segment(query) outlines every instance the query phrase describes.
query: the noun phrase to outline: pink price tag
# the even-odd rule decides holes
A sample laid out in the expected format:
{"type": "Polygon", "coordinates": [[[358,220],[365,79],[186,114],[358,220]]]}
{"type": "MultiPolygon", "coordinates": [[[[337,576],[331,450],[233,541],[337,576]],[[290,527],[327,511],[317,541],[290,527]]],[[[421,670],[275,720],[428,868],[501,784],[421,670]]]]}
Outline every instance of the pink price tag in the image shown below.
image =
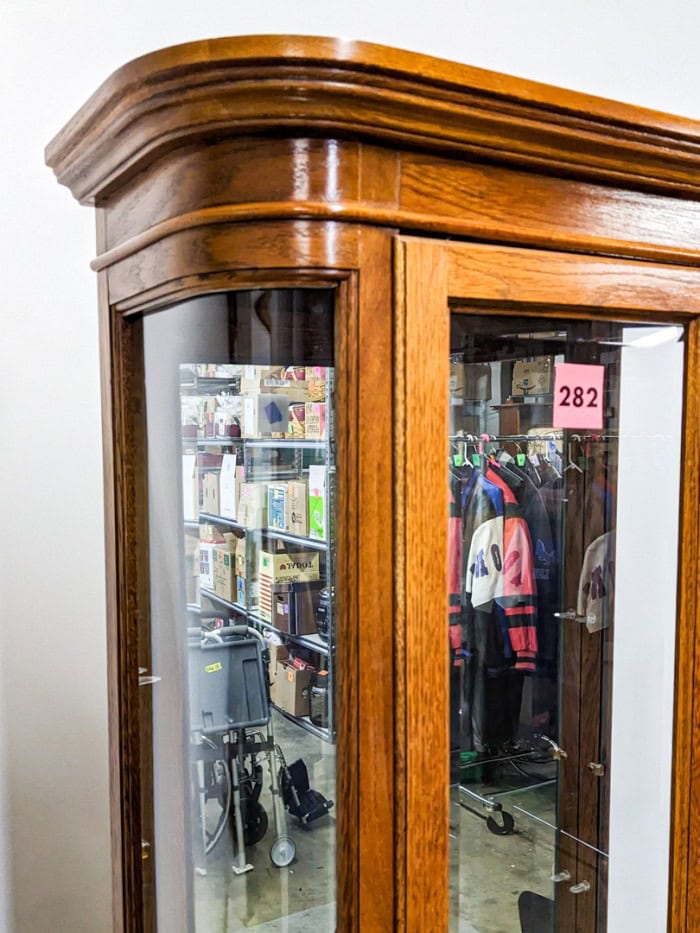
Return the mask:
{"type": "Polygon", "coordinates": [[[603,409],[604,365],[562,363],[555,365],[553,422],[553,427],[572,428],[603,429],[603,409]]]}

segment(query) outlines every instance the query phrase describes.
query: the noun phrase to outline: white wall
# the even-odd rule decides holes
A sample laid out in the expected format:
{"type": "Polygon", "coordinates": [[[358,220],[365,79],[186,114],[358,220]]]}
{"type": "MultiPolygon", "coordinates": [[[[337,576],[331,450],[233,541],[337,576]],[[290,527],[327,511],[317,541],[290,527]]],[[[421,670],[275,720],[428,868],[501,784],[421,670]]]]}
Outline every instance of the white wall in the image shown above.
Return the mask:
{"type": "Polygon", "coordinates": [[[92,212],[77,205],[43,165],[43,147],[104,77],[130,58],[172,43],[219,35],[270,32],[312,33],[369,39],[700,118],[697,51],[700,34],[700,7],[695,0],[669,0],[653,5],[642,0],[445,0],[441,3],[391,0],[295,0],[192,2],[188,0],[4,0],[0,6],[0,207],[0,321],[1,480],[3,533],[0,539],[0,710],[0,826],[10,871],[2,877],[3,851],[0,845],[0,927],[20,933],[103,931],[110,928],[104,609],[100,436],[95,284],[87,263],[94,253],[92,212]]]}

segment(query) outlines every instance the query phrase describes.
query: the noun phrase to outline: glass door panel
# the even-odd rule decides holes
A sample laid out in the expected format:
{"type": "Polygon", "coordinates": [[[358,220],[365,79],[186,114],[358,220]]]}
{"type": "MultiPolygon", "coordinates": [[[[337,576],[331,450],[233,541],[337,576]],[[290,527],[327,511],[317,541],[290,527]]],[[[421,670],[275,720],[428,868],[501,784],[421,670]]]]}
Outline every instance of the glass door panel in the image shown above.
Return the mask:
{"type": "Polygon", "coordinates": [[[665,893],[670,812],[670,780],[684,350],[684,330],[678,326],[480,313],[457,306],[451,312],[448,466],[449,501],[450,843],[450,927],[468,933],[621,930],[637,892],[648,890],[658,929],[665,928],[665,893]]]}
{"type": "Polygon", "coordinates": [[[147,462],[150,616],[142,621],[140,672],[143,756],[144,828],[152,827],[143,849],[155,879],[157,929],[167,931],[334,929],[336,896],[335,685],[336,606],[335,591],[334,292],[325,288],[229,292],[196,298],[142,318],[147,462]]]}

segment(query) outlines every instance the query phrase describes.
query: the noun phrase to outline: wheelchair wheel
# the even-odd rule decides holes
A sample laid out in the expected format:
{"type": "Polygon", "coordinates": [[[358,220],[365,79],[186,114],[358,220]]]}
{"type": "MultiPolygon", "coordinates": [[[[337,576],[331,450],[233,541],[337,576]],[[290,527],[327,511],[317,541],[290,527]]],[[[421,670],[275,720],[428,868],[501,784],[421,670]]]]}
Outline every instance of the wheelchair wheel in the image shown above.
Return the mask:
{"type": "Polygon", "coordinates": [[[244,828],[244,840],[246,846],[254,845],[263,839],[268,829],[268,816],[266,811],[260,803],[253,800],[248,801],[246,818],[244,828]]]}
{"type": "Polygon", "coordinates": [[[289,836],[281,835],[275,841],[271,847],[270,852],[270,857],[273,864],[279,868],[286,867],[291,864],[294,859],[296,852],[296,847],[294,842],[289,836]]]}

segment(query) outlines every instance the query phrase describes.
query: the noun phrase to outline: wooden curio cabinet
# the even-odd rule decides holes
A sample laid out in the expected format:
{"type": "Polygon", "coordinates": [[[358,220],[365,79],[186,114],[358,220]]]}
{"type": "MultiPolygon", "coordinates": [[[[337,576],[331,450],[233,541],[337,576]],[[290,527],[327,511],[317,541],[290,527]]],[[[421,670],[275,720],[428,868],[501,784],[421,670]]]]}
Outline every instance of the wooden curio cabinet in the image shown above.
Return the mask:
{"type": "Polygon", "coordinates": [[[700,266],[700,124],[380,46],[320,38],[244,37],[186,44],[137,59],[109,77],[47,148],[47,163],[78,200],[96,211],[104,435],[115,929],[127,931],[301,930],[424,931],[676,931],[700,928],[697,753],[700,715],[694,703],[698,609],[700,266]]]}

